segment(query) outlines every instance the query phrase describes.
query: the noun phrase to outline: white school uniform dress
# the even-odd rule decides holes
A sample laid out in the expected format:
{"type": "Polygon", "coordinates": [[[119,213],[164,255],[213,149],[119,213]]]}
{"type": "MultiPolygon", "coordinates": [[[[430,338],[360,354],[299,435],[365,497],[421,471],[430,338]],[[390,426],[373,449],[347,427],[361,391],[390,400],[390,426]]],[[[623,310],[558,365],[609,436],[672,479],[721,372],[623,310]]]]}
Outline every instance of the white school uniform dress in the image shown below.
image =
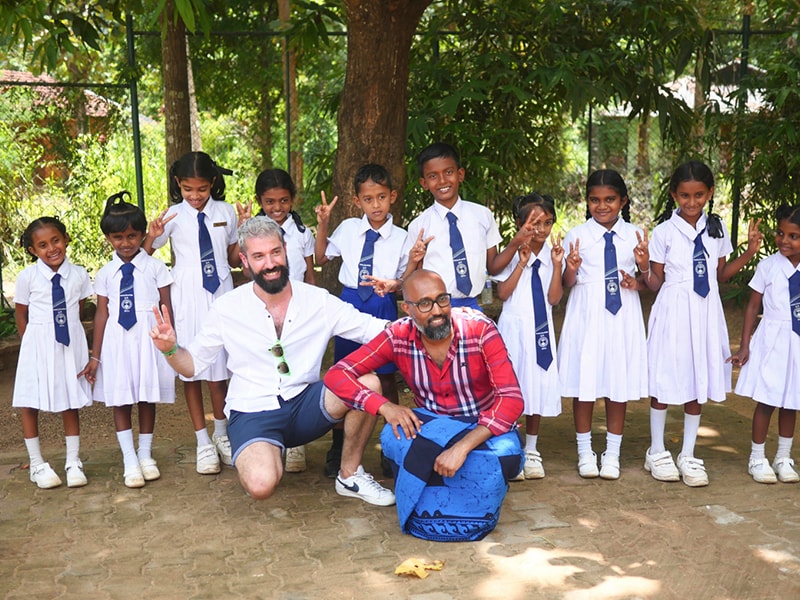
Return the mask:
{"type": "MultiPolygon", "coordinates": [[[[350,218],[343,220],[329,238],[325,254],[330,259],[341,255],[342,262],[337,279],[346,287],[356,289],[359,281],[359,264],[366,234],[372,228],[366,216],[359,218],[350,218]]],[[[393,224],[392,215],[388,215],[386,223],[377,230],[380,236],[375,242],[372,273],[376,278],[395,279],[401,277],[408,265],[408,253],[404,248],[408,232],[393,224]]]]}
{"type": "Polygon", "coordinates": [[[664,265],[664,281],[651,310],[648,328],[648,355],[649,393],[661,403],[672,405],[682,405],[693,400],[704,403],[709,399],[718,402],[724,401],[726,392],[731,390],[731,365],[725,362],[730,354],[728,333],[716,275],[719,259],[732,252],[732,246],[726,230],[721,238],[711,238],[706,231],[702,239],[707,252],[706,259],[710,292],[706,297],[699,296],[693,289],[693,263],[694,241],[697,234],[705,229],[707,221],[706,215],[702,214],[694,228],[680,216],[679,209],[672,213],[671,218],[654,229],[649,244],[650,261],[664,265]]]}
{"type": "Polygon", "coordinates": [[[497,246],[502,239],[496,222],[492,213],[487,207],[471,202],[464,201],[459,197],[452,209],[448,209],[436,201],[409,224],[404,253],[409,254],[421,230],[424,230],[423,238],[434,237],[428,245],[422,267],[435,272],[441,276],[449,293],[455,298],[467,297],[457,289],[455,271],[450,243],[450,226],[446,216],[448,212],[452,212],[458,217],[457,226],[461,234],[466,254],[472,288],[468,297],[476,297],[481,293],[486,280],[487,250],[497,246]]]}
{"type": "MultiPolygon", "coordinates": [[[[212,243],[220,285],[213,295],[203,288],[199,241],[198,211],[185,202],[170,206],[166,216],[177,215],[174,219],[166,223],[164,233],[153,241],[153,249],[161,248],[171,237],[175,261],[171,271],[174,281],[171,288],[171,296],[175,322],[174,326],[179,344],[184,347],[194,338],[213,301],[234,288],[227,252],[228,246],[237,242],[237,216],[234,208],[227,203],[210,198],[203,210],[206,215],[205,221],[212,243]]],[[[185,381],[222,381],[228,378],[225,357],[222,352],[217,360],[191,378],[179,377],[185,381]]]]}
{"type": "Polygon", "coordinates": [[[136,315],[136,322],[128,331],[119,324],[121,267],[124,263],[115,252],[113,260],[99,270],[95,279],[96,295],[108,298],[108,319],[105,326],[99,366],[94,391],[95,400],[103,402],[108,406],[128,406],[140,401],[151,403],[175,403],[175,373],[153,343],[149,333],[156,323],[152,308],[160,303],[159,288],[169,286],[173,281],[171,274],[162,262],[141,251],[130,261],[134,266],[134,299],[136,315]]]}
{"type": "MultiPolygon", "coordinates": [[[[567,233],[563,243],[565,248],[579,240],[582,263],[577,272],[577,282],[570,290],[558,349],[559,371],[562,395],[584,401],[593,401],[604,397],[616,402],[626,402],[647,396],[646,336],[638,291],[618,287],[622,306],[615,316],[605,308],[604,250],[605,240],[603,236],[608,230],[592,218],[567,233]]],[[[632,275],[637,271],[633,251],[638,242],[636,234],[639,228],[619,218],[612,228],[618,268],[632,275]]]]}
{"type": "Polygon", "coordinates": [[[800,411],[800,337],[792,329],[788,284],[788,278],[800,270],[800,266],[796,267],[783,255],[776,253],[762,260],[758,265],[749,286],[762,295],[763,317],[751,339],[749,360],[741,369],[735,390],[737,394],[752,398],[756,401],[770,406],[800,411]]]}
{"type": "Polygon", "coordinates": [[[306,258],[314,255],[314,250],[315,240],[310,228],[306,227],[304,231],[300,231],[291,215],[290,214],[280,226],[284,232],[284,238],[286,245],[286,249],[290,279],[297,281],[304,281],[307,268],[306,258]]]}
{"type": "Polygon", "coordinates": [[[65,294],[70,343],[68,347],[56,341],[53,316],[52,293],[52,278],[56,273],[41,260],[23,270],[19,275],[16,282],[14,302],[28,306],[28,323],[21,341],[13,397],[12,406],[38,409],[49,412],[61,412],[65,410],[82,408],[92,403],[91,387],[84,377],[77,378],[77,374],[84,369],[89,359],[86,334],[80,319],[79,302],[93,294],[88,272],[82,267],[71,263],[66,258],[57,271],[61,276],[60,282],[65,294]]]}
{"type": "MultiPolygon", "coordinates": [[[[505,343],[522,391],[525,406],[523,414],[550,417],[558,416],[561,412],[561,398],[557,362],[555,333],[551,305],[546,298],[552,277],[553,269],[550,247],[545,243],[538,255],[531,254],[514,290],[504,303],[497,326],[505,343]],[[546,371],[537,364],[537,352],[535,336],[533,334],[535,324],[531,286],[532,270],[531,266],[538,258],[541,262],[539,273],[542,284],[548,323],[550,348],[554,359],[546,371]]],[[[506,269],[494,278],[499,281],[507,280],[519,263],[519,256],[515,254],[506,269]]]]}

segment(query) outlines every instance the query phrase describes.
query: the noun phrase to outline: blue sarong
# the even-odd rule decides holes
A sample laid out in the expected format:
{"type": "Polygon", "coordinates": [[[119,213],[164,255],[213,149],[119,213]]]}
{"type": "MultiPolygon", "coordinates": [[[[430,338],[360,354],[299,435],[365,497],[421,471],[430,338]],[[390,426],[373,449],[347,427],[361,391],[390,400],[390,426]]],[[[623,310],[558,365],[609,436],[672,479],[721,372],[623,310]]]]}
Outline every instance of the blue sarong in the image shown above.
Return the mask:
{"type": "Polygon", "coordinates": [[[402,434],[400,440],[396,439],[390,425],[385,426],[381,434],[381,443],[384,456],[391,462],[395,475],[395,494],[399,522],[403,532],[423,539],[435,541],[475,541],[481,539],[494,529],[499,518],[500,508],[508,488],[507,482],[520,472],[524,459],[524,454],[516,431],[492,437],[469,453],[463,465],[452,478],[439,476],[433,469],[437,456],[469,433],[477,424],[474,419],[465,419],[440,415],[419,408],[414,410],[424,425],[415,439],[407,440],[402,434]]]}

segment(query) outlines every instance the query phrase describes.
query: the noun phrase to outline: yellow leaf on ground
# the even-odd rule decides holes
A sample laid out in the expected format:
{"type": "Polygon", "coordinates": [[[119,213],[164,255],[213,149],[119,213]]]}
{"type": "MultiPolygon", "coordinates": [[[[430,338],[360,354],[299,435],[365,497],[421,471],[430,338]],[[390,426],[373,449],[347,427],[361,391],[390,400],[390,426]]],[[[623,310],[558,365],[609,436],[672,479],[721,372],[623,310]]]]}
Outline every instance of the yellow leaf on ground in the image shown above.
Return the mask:
{"type": "Polygon", "coordinates": [[[428,570],[437,571],[441,571],[444,563],[439,560],[434,560],[429,562],[424,559],[416,558],[409,558],[399,565],[395,570],[395,575],[400,575],[415,576],[422,579],[428,577],[428,570]]]}

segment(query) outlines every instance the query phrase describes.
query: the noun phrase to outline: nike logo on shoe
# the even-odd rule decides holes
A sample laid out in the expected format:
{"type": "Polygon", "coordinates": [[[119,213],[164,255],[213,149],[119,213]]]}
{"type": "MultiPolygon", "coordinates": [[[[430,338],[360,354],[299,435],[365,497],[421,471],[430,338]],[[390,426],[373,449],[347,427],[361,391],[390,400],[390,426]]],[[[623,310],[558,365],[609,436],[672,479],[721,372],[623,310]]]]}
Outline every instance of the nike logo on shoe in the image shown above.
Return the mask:
{"type": "Polygon", "coordinates": [[[359,488],[358,484],[354,483],[350,485],[344,482],[341,478],[337,478],[338,482],[346,489],[352,492],[357,493],[359,492],[359,488]]]}

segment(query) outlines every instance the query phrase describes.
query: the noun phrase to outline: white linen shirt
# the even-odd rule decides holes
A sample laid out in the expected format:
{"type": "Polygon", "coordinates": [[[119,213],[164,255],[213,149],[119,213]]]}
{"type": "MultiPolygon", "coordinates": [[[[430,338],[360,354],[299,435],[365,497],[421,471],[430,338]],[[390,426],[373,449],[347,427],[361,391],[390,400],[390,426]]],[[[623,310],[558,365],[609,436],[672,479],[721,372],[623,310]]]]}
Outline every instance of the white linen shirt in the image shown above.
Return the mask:
{"type": "Polygon", "coordinates": [[[194,360],[195,372],[202,372],[223,348],[227,353],[227,366],[231,374],[225,411],[254,412],[279,409],[278,395],[287,400],[296,397],[310,384],[320,380],[321,363],[331,337],[338,335],[365,344],[381,332],[388,322],[360,312],[323,289],[294,280],[290,284],[293,292],[286,314],[280,340],[291,375],[283,376],[277,370],[279,360],[269,351],[278,340],[273,320],[261,299],[256,295],[253,282],[241,286],[217,299],[213,304],[197,335],[187,347],[194,360]]]}
{"type": "Polygon", "coordinates": [[[420,230],[424,230],[423,238],[434,237],[428,245],[422,267],[435,272],[441,276],[448,292],[457,298],[466,297],[457,288],[452,252],[450,245],[449,223],[446,217],[448,212],[453,212],[458,219],[457,224],[464,244],[472,287],[468,297],[475,297],[482,292],[486,278],[487,260],[487,250],[498,245],[502,239],[497,224],[491,211],[483,205],[462,200],[460,196],[451,210],[436,202],[425,210],[409,224],[404,252],[408,254],[419,236],[420,230]]]}
{"type": "MultiPolygon", "coordinates": [[[[339,273],[339,281],[346,287],[357,289],[359,265],[366,234],[372,228],[366,216],[359,218],[350,218],[343,221],[328,239],[328,243],[325,254],[329,259],[338,256],[342,256],[342,263],[339,273]]],[[[388,215],[387,222],[377,230],[380,237],[375,241],[372,274],[376,277],[386,279],[396,279],[402,276],[408,264],[408,251],[404,251],[407,234],[405,230],[393,225],[392,216],[388,215]]]]}

